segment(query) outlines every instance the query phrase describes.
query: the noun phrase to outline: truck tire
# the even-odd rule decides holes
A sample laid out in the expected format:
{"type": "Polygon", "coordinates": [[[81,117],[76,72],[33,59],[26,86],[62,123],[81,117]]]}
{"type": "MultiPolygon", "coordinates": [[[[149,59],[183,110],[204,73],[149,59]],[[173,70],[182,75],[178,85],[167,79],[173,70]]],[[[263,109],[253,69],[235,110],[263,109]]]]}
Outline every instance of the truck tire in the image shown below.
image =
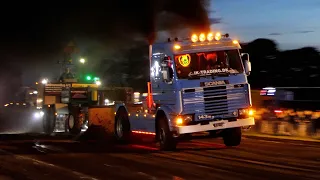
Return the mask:
{"type": "Polygon", "coordinates": [[[158,123],[158,127],[157,125],[158,129],[157,134],[160,145],[160,150],[165,151],[171,151],[175,150],[177,145],[177,141],[173,136],[172,132],[170,130],[168,125],[167,120],[166,118],[163,118],[158,121],[159,125],[158,123]]]}
{"type": "Polygon", "coordinates": [[[67,120],[67,124],[69,131],[70,134],[74,135],[78,135],[81,131],[82,123],[80,117],[80,108],[78,107],[72,107],[70,112],[71,112],[68,117],[67,120]]]}
{"type": "Polygon", "coordinates": [[[131,136],[131,129],[129,120],[128,115],[128,114],[124,108],[120,108],[117,112],[116,114],[115,121],[115,134],[116,140],[120,143],[124,144],[128,144],[130,142],[131,136]]]}
{"type": "Polygon", "coordinates": [[[50,107],[46,106],[43,107],[44,116],[43,117],[43,127],[44,133],[49,135],[53,133],[54,131],[56,120],[55,109],[54,105],[50,105],[50,107]]]}
{"type": "Polygon", "coordinates": [[[237,128],[233,128],[225,129],[223,133],[223,140],[225,145],[229,147],[230,146],[236,146],[240,145],[241,141],[242,131],[241,132],[242,128],[240,127],[235,127],[237,128]]]}

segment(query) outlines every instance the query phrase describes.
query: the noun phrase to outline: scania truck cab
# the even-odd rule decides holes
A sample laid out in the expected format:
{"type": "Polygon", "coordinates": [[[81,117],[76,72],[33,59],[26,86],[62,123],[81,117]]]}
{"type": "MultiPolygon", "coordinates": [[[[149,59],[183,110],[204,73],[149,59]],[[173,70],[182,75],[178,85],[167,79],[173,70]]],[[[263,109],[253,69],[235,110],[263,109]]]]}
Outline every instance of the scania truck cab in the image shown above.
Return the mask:
{"type": "Polygon", "coordinates": [[[160,149],[165,150],[170,150],[175,149],[180,136],[201,132],[207,132],[214,133],[220,130],[226,146],[236,146],[240,144],[242,127],[250,126],[255,124],[251,107],[251,100],[250,87],[247,78],[251,71],[251,66],[248,54],[240,54],[240,46],[239,42],[230,38],[228,34],[213,33],[203,34],[194,34],[189,38],[180,40],[176,38],[174,40],[168,39],[168,42],[154,44],[149,46],[150,68],[150,82],[148,82],[148,95],[144,106],[139,104],[128,104],[116,105],[115,114],[114,130],[117,138],[122,141],[127,141],[131,133],[154,134],[160,145],[160,149]]]}

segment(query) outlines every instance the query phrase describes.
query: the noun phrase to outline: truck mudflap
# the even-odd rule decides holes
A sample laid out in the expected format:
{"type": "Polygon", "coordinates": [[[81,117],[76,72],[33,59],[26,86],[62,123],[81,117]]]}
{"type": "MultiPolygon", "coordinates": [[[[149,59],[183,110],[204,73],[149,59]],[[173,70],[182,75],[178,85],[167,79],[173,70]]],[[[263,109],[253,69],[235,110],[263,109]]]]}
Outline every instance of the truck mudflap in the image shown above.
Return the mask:
{"type": "Polygon", "coordinates": [[[112,135],[110,134],[114,134],[115,130],[115,118],[116,108],[112,106],[108,107],[90,107],[88,111],[89,123],[89,128],[92,126],[96,126],[103,127],[106,133],[112,135]]]}
{"type": "Polygon", "coordinates": [[[216,121],[209,122],[208,124],[202,125],[201,124],[184,126],[175,127],[175,131],[176,130],[178,134],[183,134],[200,132],[207,131],[218,130],[230,128],[241,127],[246,126],[250,126],[255,124],[254,117],[248,117],[250,118],[243,119],[239,119],[236,121],[230,121],[226,120],[216,121]]]}

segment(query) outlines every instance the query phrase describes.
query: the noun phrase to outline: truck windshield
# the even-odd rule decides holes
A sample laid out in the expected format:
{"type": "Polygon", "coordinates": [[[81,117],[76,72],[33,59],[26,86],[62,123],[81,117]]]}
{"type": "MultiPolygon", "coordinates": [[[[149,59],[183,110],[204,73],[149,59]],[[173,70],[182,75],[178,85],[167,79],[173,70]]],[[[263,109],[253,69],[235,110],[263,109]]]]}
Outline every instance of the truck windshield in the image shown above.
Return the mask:
{"type": "Polygon", "coordinates": [[[175,55],[174,58],[176,66],[177,75],[179,79],[197,78],[201,76],[220,76],[234,74],[243,73],[243,69],[240,56],[238,50],[225,50],[223,51],[218,51],[204,52],[184,54],[175,55]]]}

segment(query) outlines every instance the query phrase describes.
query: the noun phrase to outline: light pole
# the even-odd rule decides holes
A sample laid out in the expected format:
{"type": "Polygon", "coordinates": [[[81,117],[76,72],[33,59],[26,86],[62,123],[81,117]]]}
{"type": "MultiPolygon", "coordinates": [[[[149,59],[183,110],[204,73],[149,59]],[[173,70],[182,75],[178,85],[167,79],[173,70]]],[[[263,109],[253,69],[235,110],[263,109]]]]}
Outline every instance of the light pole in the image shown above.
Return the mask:
{"type": "Polygon", "coordinates": [[[80,58],[79,60],[80,64],[83,64],[80,66],[78,71],[79,75],[80,80],[83,76],[84,71],[84,67],[82,65],[83,65],[87,62],[86,61],[84,58],[80,58]]]}

